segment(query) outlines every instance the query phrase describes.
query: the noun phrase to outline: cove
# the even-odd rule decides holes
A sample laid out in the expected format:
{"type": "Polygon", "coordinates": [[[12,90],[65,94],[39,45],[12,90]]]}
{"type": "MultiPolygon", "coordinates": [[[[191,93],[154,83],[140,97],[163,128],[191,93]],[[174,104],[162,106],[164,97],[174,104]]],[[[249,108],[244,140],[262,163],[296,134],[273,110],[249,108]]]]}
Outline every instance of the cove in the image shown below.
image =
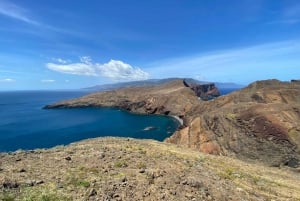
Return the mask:
{"type": "Polygon", "coordinates": [[[91,138],[108,136],[137,138],[142,139],[153,139],[161,141],[170,136],[179,127],[179,122],[172,117],[156,115],[145,115],[135,114],[112,108],[83,108],[61,109],[41,109],[44,105],[61,100],[78,97],[87,93],[83,91],[71,91],[66,92],[58,91],[29,91],[25,92],[0,92],[0,151],[14,151],[20,149],[27,150],[39,148],[48,148],[60,145],[64,145],[81,140],[91,138]]]}

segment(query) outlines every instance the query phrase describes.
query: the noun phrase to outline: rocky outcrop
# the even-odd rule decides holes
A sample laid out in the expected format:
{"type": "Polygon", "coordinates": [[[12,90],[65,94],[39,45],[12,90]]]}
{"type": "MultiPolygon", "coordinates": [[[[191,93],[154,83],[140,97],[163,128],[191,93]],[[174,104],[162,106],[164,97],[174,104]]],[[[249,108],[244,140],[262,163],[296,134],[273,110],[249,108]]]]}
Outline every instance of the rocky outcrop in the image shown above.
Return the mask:
{"type": "Polygon", "coordinates": [[[231,155],[246,160],[250,159],[259,160],[267,164],[275,166],[289,164],[288,161],[299,161],[300,151],[299,152],[300,142],[300,84],[295,84],[295,82],[281,82],[277,80],[270,80],[266,81],[259,81],[251,84],[247,87],[237,92],[221,97],[209,102],[203,102],[186,115],[190,118],[186,122],[187,127],[177,132],[165,141],[193,148],[203,152],[224,155],[231,155]]]}
{"type": "Polygon", "coordinates": [[[218,89],[215,85],[214,83],[200,83],[192,79],[184,79],[183,82],[185,86],[189,87],[195,92],[196,96],[200,97],[203,100],[210,100],[219,96],[220,96],[220,93],[218,89]]]}

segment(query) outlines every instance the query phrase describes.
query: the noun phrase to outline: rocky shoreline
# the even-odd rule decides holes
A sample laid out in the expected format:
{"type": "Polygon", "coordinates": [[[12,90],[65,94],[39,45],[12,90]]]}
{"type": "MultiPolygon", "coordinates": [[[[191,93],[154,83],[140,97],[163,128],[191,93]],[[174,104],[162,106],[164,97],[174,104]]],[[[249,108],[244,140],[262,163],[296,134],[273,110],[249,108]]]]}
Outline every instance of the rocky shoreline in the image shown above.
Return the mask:
{"type": "Polygon", "coordinates": [[[171,117],[178,121],[180,126],[181,126],[185,125],[183,124],[183,120],[177,116],[172,115],[171,117]]]}

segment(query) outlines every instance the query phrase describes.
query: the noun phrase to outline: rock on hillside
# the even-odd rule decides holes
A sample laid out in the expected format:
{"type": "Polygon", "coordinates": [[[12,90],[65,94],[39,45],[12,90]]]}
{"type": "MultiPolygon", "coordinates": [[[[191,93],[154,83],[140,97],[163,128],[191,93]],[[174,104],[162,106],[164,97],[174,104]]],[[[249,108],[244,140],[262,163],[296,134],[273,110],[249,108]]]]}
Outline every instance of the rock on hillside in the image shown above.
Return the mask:
{"type": "Polygon", "coordinates": [[[286,168],[267,168],[258,164],[250,164],[231,158],[202,154],[187,148],[183,149],[172,144],[159,142],[151,140],[142,140],[119,138],[97,138],[83,141],[66,146],[62,146],[46,150],[20,151],[12,153],[0,153],[0,200],[45,200],[56,201],[79,200],[94,201],[98,200],[125,201],[136,201],[140,200],[151,201],[155,200],[180,201],[202,200],[207,201],[248,200],[248,201],[267,200],[281,201],[296,200],[300,197],[299,173],[290,170],[286,168]]]}
{"type": "Polygon", "coordinates": [[[235,156],[246,160],[251,159],[260,160],[267,164],[276,166],[283,165],[287,165],[291,167],[298,167],[300,158],[300,82],[281,82],[277,80],[268,80],[255,82],[243,89],[228,95],[217,98],[215,100],[198,104],[194,109],[187,113],[186,127],[177,132],[168,139],[166,141],[192,148],[207,153],[235,156]]]}

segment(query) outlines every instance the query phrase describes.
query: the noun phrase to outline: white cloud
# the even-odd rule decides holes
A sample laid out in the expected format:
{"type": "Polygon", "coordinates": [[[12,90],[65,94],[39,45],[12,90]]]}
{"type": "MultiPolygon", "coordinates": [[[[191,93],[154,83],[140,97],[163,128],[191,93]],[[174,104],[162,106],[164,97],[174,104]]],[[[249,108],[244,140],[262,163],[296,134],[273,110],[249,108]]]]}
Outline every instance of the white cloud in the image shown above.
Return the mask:
{"type": "Polygon", "coordinates": [[[0,14],[1,14],[8,17],[21,21],[31,24],[35,25],[39,25],[39,23],[32,19],[28,16],[28,11],[25,9],[21,7],[17,6],[17,5],[7,1],[2,0],[4,1],[0,1],[0,14]]]}
{"type": "Polygon", "coordinates": [[[111,60],[107,63],[102,64],[98,63],[93,63],[92,59],[87,56],[83,56],[85,57],[80,57],[80,63],[70,63],[66,64],[58,63],[60,64],[52,63],[47,63],[46,65],[48,69],[62,73],[78,75],[93,76],[101,76],[115,80],[143,80],[148,78],[149,74],[137,67],[134,67],[129,64],[119,61],[115,60],[111,60]]]}
{"type": "Polygon", "coordinates": [[[44,79],[46,80],[41,80],[42,83],[52,83],[56,81],[52,79],[44,79]]]}
{"type": "Polygon", "coordinates": [[[10,78],[4,78],[6,79],[1,79],[0,82],[15,82],[15,80],[10,78]]]}
{"type": "Polygon", "coordinates": [[[95,76],[97,76],[96,70],[94,65],[92,65],[84,63],[79,63],[63,64],[47,63],[46,65],[48,69],[62,73],[78,75],[95,76]]]}
{"type": "Polygon", "coordinates": [[[149,78],[149,74],[145,72],[139,68],[133,67],[132,66],[121,61],[114,60],[110,60],[109,62],[102,65],[98,65],[98,67],[102,76],[110,78],[114,80],[119,80],[117,79],[126,80],[143,80],[149,78]]]}

